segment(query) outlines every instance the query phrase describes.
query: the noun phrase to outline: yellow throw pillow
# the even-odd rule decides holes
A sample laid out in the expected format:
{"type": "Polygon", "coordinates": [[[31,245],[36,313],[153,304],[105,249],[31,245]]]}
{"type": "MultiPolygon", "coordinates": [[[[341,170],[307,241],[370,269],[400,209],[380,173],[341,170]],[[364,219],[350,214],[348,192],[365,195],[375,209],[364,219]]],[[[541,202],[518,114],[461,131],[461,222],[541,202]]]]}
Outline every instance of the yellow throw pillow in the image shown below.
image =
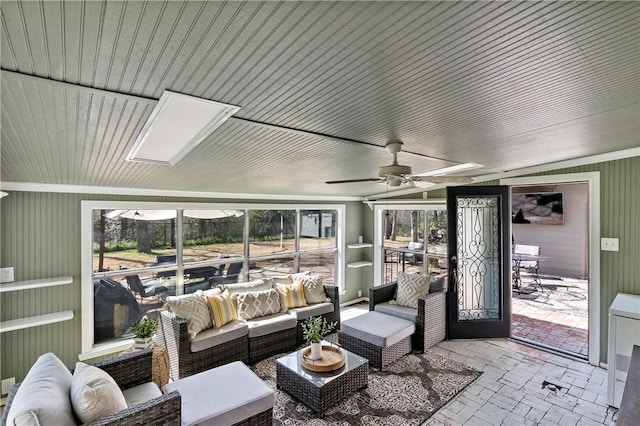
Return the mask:
{"type": "Polygon", "coordinates": [[[207,296],[207,301],[209,305],[214,323],[216,328],[219,328],[228,323],[238,318],[237,315],[235,305],[231,299],[229,293],[226,291],[219,295],[213,295],[207,296]]]}
{"type": "Polygon", "coordinates": [[[283,296],[283,298],[285,309],[307,306],[304,293],[304,287],[301,282],[298,281],[291,285],[279,285],[280,290],[283,296]]]}

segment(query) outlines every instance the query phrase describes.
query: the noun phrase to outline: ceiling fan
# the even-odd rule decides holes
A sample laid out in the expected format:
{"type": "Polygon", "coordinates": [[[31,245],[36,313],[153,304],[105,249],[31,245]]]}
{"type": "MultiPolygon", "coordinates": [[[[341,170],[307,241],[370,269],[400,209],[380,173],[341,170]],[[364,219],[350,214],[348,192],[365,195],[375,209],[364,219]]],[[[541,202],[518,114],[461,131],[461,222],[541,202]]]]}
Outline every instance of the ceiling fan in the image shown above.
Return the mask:
{"type": "Polygon", "coordinates": [[[379,177],[375,178],[369,178],[329,181],[325,183],[330,184],[354,183],[361,182],[370,182],[385,183],[392,187],[396,187],[402,184],[408,183],[418,187],[428,187],[435,183],[469,183],[473,182],[471,178],[467,177],[441,176],[433,176],[413,175],[411,167],[409,166],[398,164],[397,159],[397,155],[401,150],[402,142],[396,141],[387,143],[386,148],[393,156],[393,164],[386,166],[379,167],[379,177]]]}

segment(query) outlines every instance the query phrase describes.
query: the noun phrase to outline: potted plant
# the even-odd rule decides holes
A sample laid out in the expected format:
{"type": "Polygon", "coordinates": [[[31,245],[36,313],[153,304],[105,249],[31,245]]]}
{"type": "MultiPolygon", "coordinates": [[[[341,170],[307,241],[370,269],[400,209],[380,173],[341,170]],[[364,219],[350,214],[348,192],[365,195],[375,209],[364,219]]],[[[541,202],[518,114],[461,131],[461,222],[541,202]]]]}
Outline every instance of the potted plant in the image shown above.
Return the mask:
{"type": "Polygon", "coordinates": [[[302,323],[303,333],[303,337],[307,343],[311,345],[311,354],[307,357],[312,360],[319,360],[322,356],[322,347],[321,343],[323,338],[332,331],[337,326],[337,322],[328,323],[325,318],[318,316],[320,317],[311,317],[307,319],[302,323]]]}
{"type": "Polygon", "coordinates": [[[135,336],[134,343],[134,349],[143,349],[150,348],[154,332],[155,332],[158,326],[158,321],[154,319],[150,319],[146,317],[144,317],[140,320],[132,323],[131,328],[135,336]]]}

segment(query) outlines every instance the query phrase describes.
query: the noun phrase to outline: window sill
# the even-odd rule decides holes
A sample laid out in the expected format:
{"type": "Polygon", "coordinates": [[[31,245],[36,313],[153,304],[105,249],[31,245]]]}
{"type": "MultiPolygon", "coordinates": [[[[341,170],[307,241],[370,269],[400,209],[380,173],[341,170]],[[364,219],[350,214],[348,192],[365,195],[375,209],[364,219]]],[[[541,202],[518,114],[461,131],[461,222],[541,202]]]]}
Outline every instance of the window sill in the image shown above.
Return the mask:
{"type": "Polygon", "coordinates": [[[105,356],[114,353],[123,351],[129,349],[133,346],[134,342],[132,339],[119,341],[107,343],[96,345],[90,350],[79,354],[78,359],[82,361],[95,358],[105,356]]]}

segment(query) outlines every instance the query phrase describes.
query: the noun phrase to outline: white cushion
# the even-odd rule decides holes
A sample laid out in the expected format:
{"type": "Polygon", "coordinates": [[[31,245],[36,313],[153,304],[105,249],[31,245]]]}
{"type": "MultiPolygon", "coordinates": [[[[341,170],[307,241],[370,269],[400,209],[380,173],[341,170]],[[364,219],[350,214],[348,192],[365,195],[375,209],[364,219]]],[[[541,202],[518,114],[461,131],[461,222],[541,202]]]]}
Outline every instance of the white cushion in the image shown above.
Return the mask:
{"type": "Polygon", "coordinates": [[[332,303],[318,303],[310,305],[304,307],[292,308],[287,311],[288,314],[293,316],[298,321],[304,320],[313,316],[319,316],[324,314],[329,313],[334,311],[334,307],[332,303]]]}
{"type": "Polygon", "coordinates": [[[38,358],[25,377],[15,395],[7,416],[7,425],[27,425],[31,424],[50,425],[76,425],[69,394],[73,376],[64,364],[52,353],[46,353],[38,358]]]}
{"type": "Polygon", "coordinates": [[[187,331],[190,339],[193,339],[200,331],[213,327],[213,320],[203,292],[199,290],[194,293],[186,295],[176,296],[170,296],[166,298],[166,303],[173,313],[177,316],[187,321],[187,331]]]}
{"type": "Polygon", "coordinates": [[[272,288],[273,284],[271,278],[266,278],[257,280],[244,283],[228,284],[224,285],[224,289],[228,291],[230,295],[234,296],[232,295],[239,293],[253,291],[263,291],[272,288]]]}
{"type": "Polygon", "coordinates": [[[385,348],[391,346],[407,337],[412,335],[415,331],[415,323],[399,318],[373,311],[364,314],[342,322],[341,327],[341,332],[372,344],[376,346],[385,348]]]}
{"type": "Polygon", "coordinates": [[[129,388],[122,391],[124,397],[129,407],[143,403],[155,398],[162,396],[162,392],[156,383],[152,382],[148,382],[140,385],[129,388]]]}
{"type": "Polygon", "coordinates": [[[319,275],[314,275],[308,276],[298,276],[294,279],[294,283],[300,281],[303,285],[305,300],[307,304],[312,304],[316,303],[329,302],[331,299],[327,297],[324,287],[323,282],[323,277],[319,275]]]}
{"type": "Polygon", "coordinates": [[[191,352],[198,352],[233,340],[248,334],[248,326],[242,321],[238,320],[234,320],[219,328],[215,328],[205,330],[198,334],[190,343],[190,348],[191,352]]]}
{"type": "Polygon", "coordinates": [[[428,295],[431,277],[427,275],[417,274],[408,274],[402,272],[398,273],[397,290],[397,296],[396,301],[398,305],[414,308],[418,308],[418,299],[423,298],[428,295]]]}
{"type": "Polygon", "coordinates": [[[230,425],[238,423],[272,408],[275,402],[275,392],[243,363],[237,361],[169,383],[164,388],[165,394],[176,390],[181,394],[182,408],[182,426],[201,425],[230,425]]]}
{"type": "Polygon", "coordinates": [[[248,336],[251,338],[262,336],[284,330],[295,328],[297,325],[297,321],[293,316],[286,314],[277,314],[250,320],[246,322],[249,328],[248,336]]]}
{"type": "Polygon", "coordinates": [[[127,403],[123,394],[115,381],[108,373],[101,369],[81,362],[77,362],[72,380],[70,396],[73,409],[77,417],[84,423],[89,423],[127,408],[127,403]]]}
{"type": "Polygon", "coordinates": [[[418,315],[418,308],[411,308],[394,304],[384,302],[375,305],[374,311],[404,319],[409,321],[416,322],[418,315]]]}

